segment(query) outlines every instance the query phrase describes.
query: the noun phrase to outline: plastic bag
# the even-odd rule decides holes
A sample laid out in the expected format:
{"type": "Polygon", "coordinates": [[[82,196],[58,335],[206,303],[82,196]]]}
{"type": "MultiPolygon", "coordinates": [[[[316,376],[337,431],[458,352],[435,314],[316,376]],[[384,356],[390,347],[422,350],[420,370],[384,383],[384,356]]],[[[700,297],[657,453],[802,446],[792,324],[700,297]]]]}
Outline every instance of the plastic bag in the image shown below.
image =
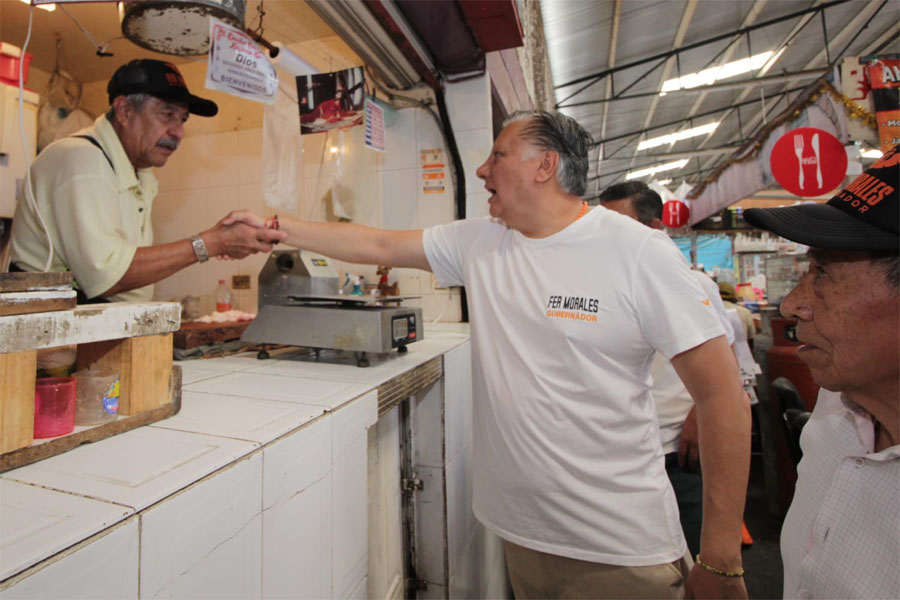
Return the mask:
{"type": "Polygon", "coordinates": [[[296,98],[291,96],[286,89],[285,84],[281,83],[276,94],[275,103],[264,109],[263,130],[262,165],[263,197],[264,203],[272,209],[297,214],[300,195],[300,179],[302,172],[302,139],[296,98]]]}

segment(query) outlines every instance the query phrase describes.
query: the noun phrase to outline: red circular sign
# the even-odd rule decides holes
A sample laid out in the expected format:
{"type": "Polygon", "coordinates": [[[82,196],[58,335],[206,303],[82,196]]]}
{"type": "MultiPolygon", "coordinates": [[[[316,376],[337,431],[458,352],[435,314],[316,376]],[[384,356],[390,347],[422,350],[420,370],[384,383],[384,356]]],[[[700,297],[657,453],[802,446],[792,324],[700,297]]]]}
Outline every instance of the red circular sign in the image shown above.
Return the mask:
{"type": "Polygon", "coordinates": [[[680,200],[671,200],[664,203],[662,220],[665,225],[670,228],[679,228],[683,226],[688,222],[690,211],[686,204],[680,200]]]}
{"type": "Polygon", "coordinates": [[[784,188],[797,196],[808,197],[823,195],[839,186],[845,178],[847,167],[847,155],[840,141],[833,135],[826,131],[809,127],[804,127],[788,131],[775,144],[770,155],[770,166],[775,179],[784,188]]]}

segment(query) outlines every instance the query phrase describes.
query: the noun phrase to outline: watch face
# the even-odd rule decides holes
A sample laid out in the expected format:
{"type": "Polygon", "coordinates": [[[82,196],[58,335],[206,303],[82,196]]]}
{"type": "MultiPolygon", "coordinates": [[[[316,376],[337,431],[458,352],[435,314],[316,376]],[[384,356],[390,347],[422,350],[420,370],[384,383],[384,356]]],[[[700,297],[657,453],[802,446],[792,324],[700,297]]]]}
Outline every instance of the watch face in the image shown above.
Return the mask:
{"type": "Polygon", "coordinates": [[[209,256],[203,240],[198,236],[193,238],[192,239],[192,245],[199,262],[205,262],[209,260],[209,256]]]}

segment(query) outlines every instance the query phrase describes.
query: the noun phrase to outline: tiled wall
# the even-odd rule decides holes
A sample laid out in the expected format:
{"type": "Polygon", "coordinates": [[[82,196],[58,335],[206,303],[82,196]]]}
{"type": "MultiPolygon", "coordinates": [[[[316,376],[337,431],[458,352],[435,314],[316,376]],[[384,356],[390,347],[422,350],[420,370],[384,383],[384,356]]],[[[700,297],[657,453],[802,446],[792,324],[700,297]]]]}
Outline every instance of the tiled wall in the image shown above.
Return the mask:
{"type": "MultiPolygon", "coordinates": [[[[386,132],[386,153],[362,149],[362,127],[352,128],[343,136],[359,159],[351,176],[346,178],[355,199],[372,216],[361,223],[392,229],[423,228],[455,219],[453,183],[440,129],[430,114],[423,109],[409,108],[396,111],[396,119],[386,132]],[[422,149],[441,148],[444,153],[446,187],[443,193],[424,193],[420,156],[422,149]]],[[[262,197],[262,128],[192,135],[190,120],[184,142],[165,167],[155,170],[161,187],[152,211],[156,244],[179,240],[208,228],[230,211],[243,207],[263,216],[286,212],[265,207],[262,197]]],[[[447,104],[465,169],[468,217],[487,214],[487,194],[474,172],[490,152],[491,132],[489,81],[484,77],[447,87],[447,104]]],[[[230,283],[232,275],[251,275],[251,290],[235,292],[238,308],[255,313],[257,306],[256,278],[266,258],[256,254],[242,261],[217,261],[194,265],[157,284],[155,299],[166,300],[190,294],[200,296],[203,313],[213,311],[213,292],[220,278],[230,283]]],[[[338,138],[336,133],[303,136],[301,196],[295,215],[312,220],[324,220],[331,209],[328,195],[336,166],[328,151],[338,138]]],[[[390,275],[402,294],[421,297],[406,304],[422,307],[426,321],[460,321],[459,292],[437,288],[432,274],[410,269],[393,269],[390,275]]],[[[336,270],[364,276],[370,284],[378,281],[374,266],[336,264],[336,270]]]]}

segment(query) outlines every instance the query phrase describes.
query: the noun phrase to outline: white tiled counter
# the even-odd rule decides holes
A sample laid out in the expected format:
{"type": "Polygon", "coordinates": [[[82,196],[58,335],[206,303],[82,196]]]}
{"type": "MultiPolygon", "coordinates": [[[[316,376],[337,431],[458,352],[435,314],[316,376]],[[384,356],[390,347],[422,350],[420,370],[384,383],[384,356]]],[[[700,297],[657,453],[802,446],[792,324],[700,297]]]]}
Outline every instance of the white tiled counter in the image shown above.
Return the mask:
{"type": "Polygon", "coordinates": [[[378,387],[468,342],[467,325],[449,324],[426,328],[425,339],[409,346],[407,354],[373,358],[369,368],[358,368],[350,356],[341,364],[314,361],[309,352],[287,349],[262,362],[253,353],[212,360],[179,362],[183,372],[182,409],[173,417],[0,475],[0,598],[255,597],[361,598],[366,596],[367,558],[367,432],[378,420],[378,387]]]}

